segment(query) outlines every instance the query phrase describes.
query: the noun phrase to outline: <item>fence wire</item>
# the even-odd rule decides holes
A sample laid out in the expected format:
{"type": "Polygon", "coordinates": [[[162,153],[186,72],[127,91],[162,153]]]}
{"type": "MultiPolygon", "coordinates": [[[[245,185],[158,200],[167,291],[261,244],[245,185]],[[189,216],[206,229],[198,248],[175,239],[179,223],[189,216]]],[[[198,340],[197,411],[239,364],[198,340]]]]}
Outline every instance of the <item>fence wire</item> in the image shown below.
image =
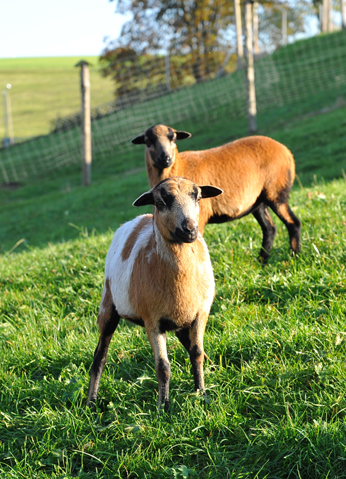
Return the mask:
{"type": "MultiPolygon", "coordinates": [[[[215,118],[242,119],[246,117],[246,96],[244,74],[241,70],[218,77],[218,68],[203,81],[187,84],[175,89],[168,89],[164,70],[167,66],[166,62],[161,62],[163,80],[146,96],[136,94],[135,98],[126,95],[119,101],[100,106],[93,111],[92,138],[93,163],[105,158],[111,158],[116,162],[116,151],[129,151],[131,138],[141,133],[151,125],[161,123],[177,126],[182,121],[196,119],[200,125],[207,124],[215,118]]],[[[257,60],[255,64],[255,76],[257,109],[258,113],[263,113],[284,105],[309,103],[321,108],[341,97],[346,98],[346,30],[299,41],[282,48],[257,60]]],[[[19,182],[63,168],[69,165],[79,165],[81,161],[81,133],[77,114],[65,120],[63,125],[58,125],[54,133],[0,150],[0,184],[19,182]]]]}

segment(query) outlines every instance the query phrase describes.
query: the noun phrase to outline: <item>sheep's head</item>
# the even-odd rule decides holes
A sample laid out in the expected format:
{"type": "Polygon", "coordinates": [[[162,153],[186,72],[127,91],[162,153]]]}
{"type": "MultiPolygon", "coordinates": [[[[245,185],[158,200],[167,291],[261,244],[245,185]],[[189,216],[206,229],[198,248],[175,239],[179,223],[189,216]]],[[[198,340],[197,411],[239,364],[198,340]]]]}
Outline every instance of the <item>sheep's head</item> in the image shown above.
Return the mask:
{"type": "Polygon", "coordinates": [[[156,224],[162,236],[170,242],[179,243],[191,243],[195,241],[198,235],[198,229],[199,201],[203,198],[210,198],[220,195],[223,191],[219,188],[212,186],[198,186],[188,179],[177,177],[173,177],[162,181],[149,191],[141,195],[133,204],[134,206],[155,205],[154,214],[156,224]]]}
{"type": "Polygon", "coordinates": [[[178,131],[168,126],[162,125],[155,125],[148,129],[144,134],[132,139],[132,144],[145,144],[146,146],[154,166],[160,170],[167,168],[173,165],[175,158],[176,151],[176,146],[175,144],[176,140],[182,140],[191,137],[190,133],[183,131],[178,131]]]}

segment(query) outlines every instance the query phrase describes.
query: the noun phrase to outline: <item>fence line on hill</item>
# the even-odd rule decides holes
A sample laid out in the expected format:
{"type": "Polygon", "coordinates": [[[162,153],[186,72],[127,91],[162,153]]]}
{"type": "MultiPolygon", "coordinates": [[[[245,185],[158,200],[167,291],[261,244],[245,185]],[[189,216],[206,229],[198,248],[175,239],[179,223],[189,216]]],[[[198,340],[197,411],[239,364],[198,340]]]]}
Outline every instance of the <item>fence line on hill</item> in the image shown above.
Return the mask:
{"type": "MultiPolygon", "coordinates": [[[[116,151],[129,151],[131,138],[142,132],[151,125],[158,123],[165,123],[177,127],[184,121],[194,119],[204,126],[216,118],[223,118],[230,120],[246,118],[246,97],[244,75],[244,71],[234,71],[218,78],[216,68],[213,74],[208,73],[208,81],[196,83],[168,91],[165,80],[148,94],[147,100],[138,97],[138,90],[135,98],[127,97],[125,104],[113,103],[99,106],[93,113],[92,136],[93,161],[96,165],[99,160],[114,158],[114,171],[116,172],[116,151]]],[[[346,100],[346,31],[334,33],[296,42],[258,59],[255,64],[255,71],[257,110],[259,114],[283,106],[288,108],[291,103],[302,105],[302,114],[304,102],[309,101],[317,110],[329,105],[341,97],[346,100]]],[[[31,178],[71,165],[79,165],[81,161],[81,134],[77,116],[76,123],[71,123],[69,128],[60,128],[55,133],[37,138],[8,148],[0,148],[0,184],[26,181],[31,178]]]]}

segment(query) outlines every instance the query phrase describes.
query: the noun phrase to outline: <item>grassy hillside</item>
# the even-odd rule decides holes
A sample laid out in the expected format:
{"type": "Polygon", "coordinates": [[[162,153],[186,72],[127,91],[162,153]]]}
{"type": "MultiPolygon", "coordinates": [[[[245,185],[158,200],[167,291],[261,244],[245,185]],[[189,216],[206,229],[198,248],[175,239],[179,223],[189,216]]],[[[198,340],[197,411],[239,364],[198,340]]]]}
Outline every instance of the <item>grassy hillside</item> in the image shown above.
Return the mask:
{"type": "MultiPolygon", "coordinates": [[[[173,334],[168,334],[168,349],[172,365],[171,414],[156,414],[157,386],[152,353],[144,331],[122,321],[112,340],[107,366],[101,382],[97,415],[85,410],[88,374],[98,337],[95,321],[102,286],[104,258],[113,233],[91,234],[83,230],[75,240],[3,256],[0,265],[0,364],[0,410],[0,477],[65,478],[234,478],[343,478],[346,457],[345,402],[346,375],[345,362],[346,303],[345,298],[346,205],[345,180],[336,181],[295,191],[291,197],[295,212],[303,221],[302,254],[297,260],[290,257],[286,230],[280,225],[269,266],[262,268],[256,258],[260,242],[260,231],[252,216],[231,224],[208,227],[206,235],[214,267],[217,290],[205,337],[205,348],[210,360],[205,366],[208,401],[193,393],[193,383],[188,358],[173,334]]],[[[112,205],[94,205],[100,217],[112,210],[119,221],[122,208],[130,216],[134,214],[128,201],[118,204],[125,190],[132,199],[141,183],[141,172],[117,181],[112,205]]],[[[59,230],[58,220],[47,217],[52,234],[59,230]]],[[[81,189],[75,189],[70,197],[70,206],[80,199],[81,189]]]]}
{"type": "MultiPolygon", "coordinates": [[[[182,129],[186,123],[194,135],[207,135],[213,129],[213,136],[224,137],[226,141],[246,134],[246,97],[243,71],[238,71],[233,74],[170,93],[116,112],[93,122],[92,126],[93,156],[94,160],[103,171],[109,173],[122,171],[122,162],[117,161],[127,154],[131,159],[131,164],[127,167],[137,167],[132,161],[129,139],[153,124],[162,122],[182,129]],[[228,130],[225,136],[226,130],[221,122],[227,123],[228,130]],[[217,133],[216,125],[221,127],[221,134],[217,133]]],[[[346,104],[345,90],[346,86],[346,30],[321,37],[312,38],[282,48],[256,62],[256,91],[258,110],[258,132],[273,136],[290,122],[308,115],[315,115],[346,104]]],[[[68,131],[43,137],[27,143],[16,145],[11,149],[0,149],[0,184],[14,182],[26,182],[57,169],[80,165],[81,147],[81,133],[79,127],[68,131]]],[[[341,155],[342,148],[332,145],[330,155],[341,155]]],[[[332,127],[339,129],[341,139],[343,126],[336,123],[332,127]]],[[[189,143],[181,147],[189,149],[189,143]]],[[[292,151],[296,153],[293,141],[292,151]]],[[[201,147],[203,140],[196,146],[201,147]]],[[[69,108],[74,104],[70,101],[69,108]]]]}
{"type": "MultiPolygon", "coordinates": [[[[15,137],[21,138],[47,134],[50,130],[50,121],[76,112],[80,110],[80,91],[79,68],[74,68],[81,57],[52,57],[50,58],[30,58],[0,59],[0,84],[4,86],[8,83],[13,84],[10,92],[12,108],[14,131],[15,137]]],[[[101,103],[113,100],[113,85],[109,79],[101,77],[99,70],[98,56],[83,58],[91,63],[90,72],[92,106],[96,106],[101,103]]],[[[3,115],[0,115],[0,138],[4,137],[3,115]]]]}
{"type": "MultiPolygon", "coordinates": [[[[112,478],[116,477],[179,478],[303,478],[342,478],[346,456],[345,429],[345,404],[346,372],[344,365],[346,321],[345,281],[346,195],[345,180],[323,181],[332,172],[345,167],[341,150],[344,107],[291,121],[272,133],[296,148],[298,170],[311,186],[295,186],[290,203],[303,224],[302,253],[296,260],[289,256],[287,232],[277,219],[278,232],[269,265],[263,269],[256,260],[261,240],[260,228],[251,216],[230,224],[209,226],[205,235],[211,254],[216,279],[217,291],[206,333],[205,345],[210,361],[205,366],[208,401],[194,394],[188,358],[173,336],[169,335],[168,346],[172,367],[171,395],[172,409],[169,415],[156,414],[157,386],[151,350],[144,331],[122,322],[112,341],[107,367],[101,383],[99,409],[96,415],[84,409],[89,370],[98,337],[95,322],[102,287],[104,259],[114,230],[119,224],[141,212],[131,206],[133,199],[148,188],[144,168],[126,172],[126,168],[137,161],[143,165],[142,148],[122,157],[123,173],[104,176],[99,170],[91,187],[81,188],[79,175],[73,172],[37,182],[14,191],[1,191],[0,225],[2,252],[0,267],[0,378],[2,386],[0,393],[0,477],[55,478],[112,478]]],[[[191,141],[193,146],[207,147],[224,140],[229,133],[224,122],[219,122],[206,133],[197,134],[191,141]]]]}
{"type": "MultiPolygon", "coordinates": [[[[168,349],[172,369],[170,414],[157,414],[157,385],[152,352],[144,331],[122,321],[111,343],[107,365],[101,381],[97,413],[84,410],[91,364],[98,337],[95,321],[102,290],[104,260],[114,230],[123,222],[149,210],[132,208],[132,201],[148,188],[142,146],[111,150],[93,163],[93,185],[84,189],[80,184],[80,172],[73,167],[57,171],[54,176],[32,179],[14,190],[0,189],[0,478],[54,479],[157,478],[341,479],[345,477],[346,449],[346,370],[345,365],[346,341],[346,108],[342,97],[337,101],[328,94],[315,102],[307,97],[303,105],[291,102],[272,108],[260,116],[260,131],[286,144],[294,152],[298,175],[289,202],[302,223],[302,253],[295,259],[289,254],[287,230],[275,217],[278,230],[269,264],[263,268],[257,260],[262,231],[251,215],[233,223],[207,226],[205,236],[211,255],[216,281],[216,294],[205,336],[205,349],[210,360],[204,365],[208,400],[193,392],[193,382],[188,358],[173,334],[168,334],[168,349]]],[[[193,138],[178,144],[181,149],[210,148],[247,133],[245,121],[225,121],[223,114],[208,122],[180,119],[176,127],[193,132],[193,138]]],[[[139,132],[133,124],[127,141],[139,132]]],[[[71,143],[66,140],[64,153],[68,156],[71,143]]]]}
{"type": "MultiPolygon", "coordinates": [[[[113,153],[113,158],[93,162],[92,185],[82,189],[80,172],[73,169],[62,170],[53,177],[37,180],[15,190],[0,189],[0,253],[9,250],[20,240],[25,240],[18,249],[76,238],[80,228],[102,233],[115,228],[122,222],[137,214],[136,209],[128,207],[136,197],[148,188],[148,184],[144,167],[144,147],[133,145],[128,152],[113,153]],[[132,175],[133,170],[138,173],[132,175]]],[[[260,133],[268,135],[287,145],[294,152],[298,177],[295,183],[295,188],[299,188],[299,184],[308,185],[337,178],[343,178],[346,171],[345,136],[346,126],[346,106],[300,117],[282,124],[280,129],[275,127],[263,129],[260,133]]],[[[186,149],[207,148],[221,144],[232,139],[231,133],[240,135],[246,132],[246,125],[240,122],[234,130],[222,119],[214,122],[207,130],[190,122],[181,123],[179,127],[193,133],[193,138],[179,143],[179,148],[186,149]]]]}

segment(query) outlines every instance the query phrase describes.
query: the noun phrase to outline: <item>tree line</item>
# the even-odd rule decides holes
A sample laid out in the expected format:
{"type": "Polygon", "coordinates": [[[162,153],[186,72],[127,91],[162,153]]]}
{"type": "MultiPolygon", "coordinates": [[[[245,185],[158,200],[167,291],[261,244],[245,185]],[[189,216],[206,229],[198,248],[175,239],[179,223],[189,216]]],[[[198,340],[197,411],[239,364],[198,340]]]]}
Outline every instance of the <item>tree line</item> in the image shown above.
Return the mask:
{"type": "MultiPolygon", "coordinates": [[[[132,18],[123,25],[120,35],[117,39],[109,41],[100,57],[103,75],[112,77],[115,84],[115,94],[117,98],[132,96],[139,98],[142,94],[150,91],[157,94],[215,77],[222,73],[229,73],[237,67],[236,45],[242,40],[237,39],[235,5],[239,0],[110,0],[116,2],[116,13],[131,14],[132,18]]],[[[295,0],[269,1],[259,0],[254,3],[258,13],[257,22],[258,28],[255,37],[255,52],[278,48],[282,44],[283,26],[283,12],[285,16],[286,36],[294,36],[308,31],[311,20],[314,16],[318,18],[323,29],[322,15],[326,16],[332,6],[332,0],[295,0]]],[[[334,0],[334,8],[343,9],[344,0],[334,0]]],[[[243,11],[245,0],[240,0],[240,7],[243,11]]]]}

